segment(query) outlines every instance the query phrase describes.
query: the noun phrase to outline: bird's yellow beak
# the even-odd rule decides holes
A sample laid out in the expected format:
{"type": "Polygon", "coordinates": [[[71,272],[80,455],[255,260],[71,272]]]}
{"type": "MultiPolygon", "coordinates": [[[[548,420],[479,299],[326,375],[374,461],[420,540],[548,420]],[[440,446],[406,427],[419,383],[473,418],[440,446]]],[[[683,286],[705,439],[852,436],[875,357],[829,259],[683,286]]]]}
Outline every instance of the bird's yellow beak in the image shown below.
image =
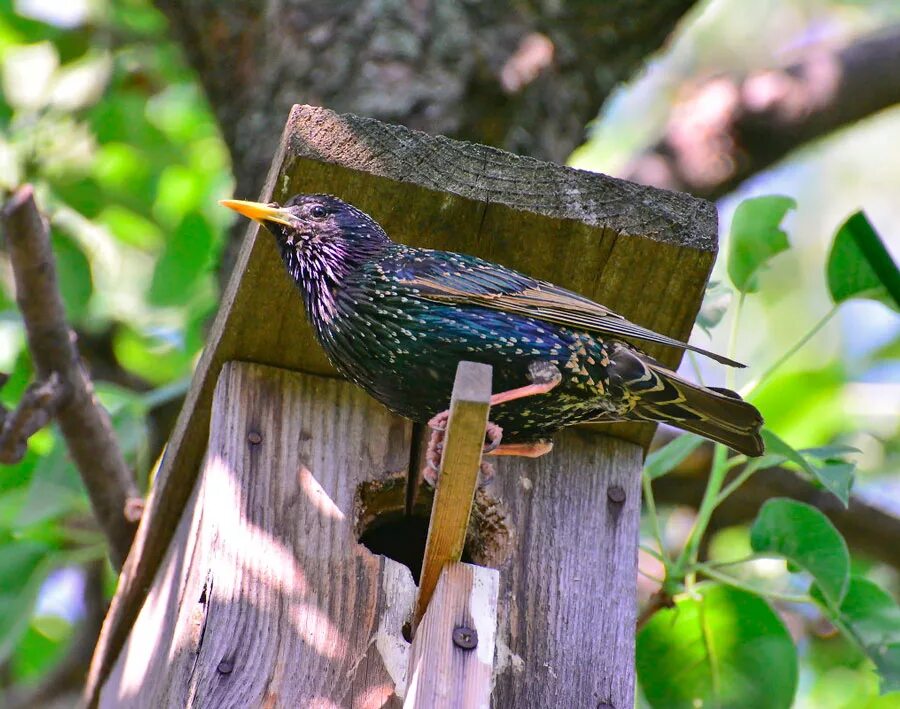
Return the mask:
{"type": "Polygon", "coordinates": [[[273,222],[288,226],[293,226],[289,219],[290,215],[285,209],[272,206],[262,203],[240,200],[220,200],[219,204],[234,210],[240,214],[261,223],[267,222],[273,222]]]}

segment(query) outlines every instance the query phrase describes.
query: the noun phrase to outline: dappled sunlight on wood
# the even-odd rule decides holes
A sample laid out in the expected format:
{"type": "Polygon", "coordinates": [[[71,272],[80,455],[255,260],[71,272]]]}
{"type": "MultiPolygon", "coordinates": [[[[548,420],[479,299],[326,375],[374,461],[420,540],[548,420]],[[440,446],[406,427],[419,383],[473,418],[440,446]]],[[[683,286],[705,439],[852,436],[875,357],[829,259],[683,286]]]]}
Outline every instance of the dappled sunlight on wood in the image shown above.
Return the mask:
{"type": "Polygon", "coordinates": [[[169,652],[165,654],[170,658],[171,650],[174,645],[172,636],[159,634],[159,628],[165,627],[164,619],[171,604],[177,570],[175,565],[167,564],[161,569],[162,573],[153,592],[149,595],[144,607],[144,612],[147,617],[147,622],[136,626],[123,653],[124,661],[118,699],[123,702],[128,697],[137,693],[145,680],[147,672],[148,658],[156,656],[162,645],[169,645],[169,652]]]}
{"type": "Polygon", "coordinates": [[[389,475],[408,459],[410,429],[346,383],[305,376],[256,365],[229,363],[218,383],[207,459],[163,565],[101,699],[101,706],[180,706],[198,701],[213,706],[341,706],[380,707],[390,700],[396,682],[404,682],[408,647],[402,639],[402,625],[412,608],[415,587],[407,567],[371,553],[357,541],[351,516],[357,484],[372,476],[389,475]],[[337,448],[327,443],[334,439],[345,443],[337,448]]]}
{"type": "Polygon", "coordinates": [[[212,574],[214,578],[222,574],[231,575],[237,562],[245,566],[244,571],[250,573],[258,581],[272,588],[292,594],[306,594],[308,586],[305,575],[293,552],[277,539],[256,527],[248,518],[245,512],[239,479],[224,460],[216,456],[209,464],[207,474],[212,483],[204,486],[204,505],[215,512],[217,527],[227,530],[232,544],[221,549],[219,554],[210,560],[212,574]],[[255,550],[251,556],[244,553],[247,548],[255,550]]]}
{"type": "Polygon", "coordinates": [[[319,511],[322,516],[341,521],[345,520],[346,516],[332,499],[328,495],[307,467],[301,465],[298,475],[298,480],[301,488],[306,494],[311,504],[319,511]]]}

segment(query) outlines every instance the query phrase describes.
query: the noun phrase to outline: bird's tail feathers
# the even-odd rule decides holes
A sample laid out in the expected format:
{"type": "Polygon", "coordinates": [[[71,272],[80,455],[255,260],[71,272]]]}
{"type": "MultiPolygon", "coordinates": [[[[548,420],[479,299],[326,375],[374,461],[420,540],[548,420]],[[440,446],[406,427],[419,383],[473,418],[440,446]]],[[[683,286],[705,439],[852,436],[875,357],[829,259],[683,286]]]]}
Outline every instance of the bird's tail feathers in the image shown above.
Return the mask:
{"type": "Polygon", "coordinates": [[[760,435],[763,419],[759,411],[752,405],[746,402],[736,393],[726,389],[702,386],[686,381],[673,371],[649,358],[644,359],[635,353],[635,359],[640,359],[643,376],[625,379],[627,390],[638,399],[632,415],[640,419],[664,422],[724,444],[739,452],[752,457],[764,454],[764,444],[760,435]]]}

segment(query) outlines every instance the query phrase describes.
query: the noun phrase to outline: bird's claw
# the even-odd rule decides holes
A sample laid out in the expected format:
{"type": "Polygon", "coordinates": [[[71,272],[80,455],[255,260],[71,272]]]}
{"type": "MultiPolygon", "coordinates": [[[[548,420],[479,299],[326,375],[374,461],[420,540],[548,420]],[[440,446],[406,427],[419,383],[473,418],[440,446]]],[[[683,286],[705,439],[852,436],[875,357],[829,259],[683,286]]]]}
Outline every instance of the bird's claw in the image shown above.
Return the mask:
{"type": "Polygon", "coordinates": [[[449,419],[450,410],[445,410],[432,417],[428,422],[428,427],[434,431],[444,432],[446,430],[449,419]]]}
{"type": "Polygon", "coordinates": [[[483,455],[489,454],[495,450],[501,445],[503,430],[500,426],[490,421],[488,421],[486,428],[486,435],[489,440],[484,446],[483,451],[483,455]]]}
{"type": "MultiPolygon", "coordinates": [[[[444,411],[429,420],[428,425],[431,430],[428,447],[425,456],[425,466],[422,472],[423,479],[432,487],[436,487],[439,473],[447,422],[449,418],[449,411],[444,411]]],[[[503,428],[489,420],[486,427],[486,435],[488,442],[484,445],[482,455],[487,455],[499,448],[502,441],[503,428]]],[[[489,462],[482,460],[480,464],[481,477],[479,485],[484,487],[494,476],[494,466],[489,462]]]]}

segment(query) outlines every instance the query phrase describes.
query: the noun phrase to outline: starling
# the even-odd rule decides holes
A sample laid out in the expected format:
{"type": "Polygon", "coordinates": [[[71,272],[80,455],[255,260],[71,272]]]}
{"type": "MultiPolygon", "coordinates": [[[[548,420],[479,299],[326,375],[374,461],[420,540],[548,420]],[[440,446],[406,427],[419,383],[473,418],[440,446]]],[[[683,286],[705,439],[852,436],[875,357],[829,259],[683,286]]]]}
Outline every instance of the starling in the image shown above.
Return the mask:
{"type": "Polygon", "coordinates": [[[287,271],[301,292],[307,316],[322,347],[337,370],[394,412],[411,420],[440,426],[440,413],[447,409],[457,366],[462,359],[493,366],[492,422],[502,429],[502,444],[497,429],[489,433],[498,454],[538,456],[550,450],[549,436],[563,427],[584,422],[641,421],[664,422],[724,444],[751,457],[765,451],[759,432],[763,421],[758,411],[732,391],[690,383],[639,349],[635,341],[651,342],[696,351],[726,365],[743,366],[726,358],[641,327],[588,298],[480,258],[457,253],[409,247],[392,241],[381,226],[367,214],[334,196],[320,194],[294,196],[283,206],[226,199],[221,203],[262,224],[274,235],[287,271]]]}

